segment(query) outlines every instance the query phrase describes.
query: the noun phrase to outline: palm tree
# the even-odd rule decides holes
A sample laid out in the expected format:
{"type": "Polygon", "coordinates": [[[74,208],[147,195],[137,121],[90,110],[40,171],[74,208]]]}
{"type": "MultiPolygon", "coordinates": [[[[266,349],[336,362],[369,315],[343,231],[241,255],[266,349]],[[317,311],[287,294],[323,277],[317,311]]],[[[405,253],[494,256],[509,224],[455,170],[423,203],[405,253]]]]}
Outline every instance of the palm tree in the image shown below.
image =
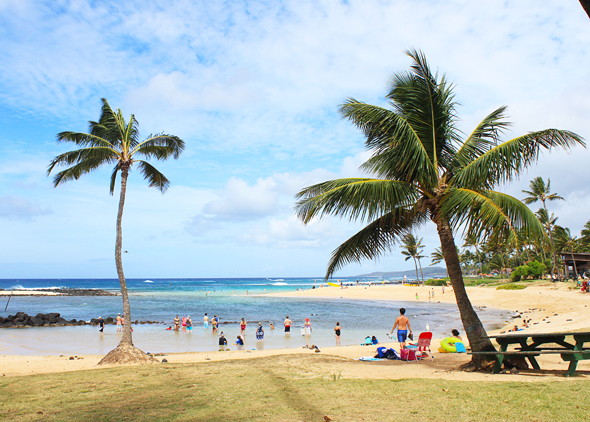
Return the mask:
{"type": "Polygon", "coordinates": [[[583,244],[590,245],[590,219],[589,221],[585,223],[584,228],[581,232],[581,239],[580,239],[583,244]]]}
{"type": "Polygon", "coordinates": [[[443,261],[444,261],[444,256],[442,251],[440,247],[436,248],[435,248],[434,252],[431,253],[431,262],[430,266],[435,265],[443,261]]]}
{"type": "MultiPolygon", "coordinates": [[[[341,114],[363,131],[366,137],[365,147],[374,154],[361,166],[371,177],[333,180],[307,187],[297,194],[296,215],[306,224],[318,217],[334,215],[369,223],[334,251],[328,265],[326,278],[348,263],[375,258],[387,252],[408,233],[430,220],[436,225],[443,253],[466,333],[473,351],[492,350],[492,345],[466,293],[455,243],[456,231],[462,228],[482,239],[493,233],[499,238],[505,238],[523,226],[531,236],[541,233],[542,228],[532,212],[523,203],[508,195],[491,189],[516,177],[528,166],[535,162],[541,150],[561,147],[567,149],[585,142],[573,132],[551,129],[529,133],[498,144],[500,133],[508,124],[504,119],[505,107],[501,107],[488,115],[465,140],[461,139],[461,134],[456,128],[456,115],[452,88],[445,78],[432,74],[422,53],[411,50],[408,54],[413,60],[411,72],[394,74],[387,97],[391,109],[367,104],[350,98],[340,108],[341,114]]],[[[470,368],[479,368],[484,359],[474,355],[470,368]]]]}
{"type": "MultiPolygon", "coordinates": [[[[402,254],[406,256],[405,261],[408,261],[411,257],[414,260],[417,280],[419,284],[420,280],[418,273],[418,262],[421,257],[420,255],[423,251],[423,246],[421,243],[422,239],[419,239],[411,233],[407,233],[404,237],[402,241],[402,246],[406,249],[401,251],[402,254]]],[[[422,278],[422,284],[423,282],[423,276],[422,278]]],[[[422,270],[420,265],[421,272],[422,270]]]]}
{"type": "MultiPolygon", "coordinates": [[[[554,280],[553,275],[555,271],[556,261],[556,257],[555,246],[553,240],[553,233],[558,217],[555,217],[553,212],[550,216],[548,212],[545,208],[541,208],[535,213],[537,218],[548,234],[551,241],[549,246],[551,250],[553,261],[552,276],[552,280],[554,280]]],[[[548,245],[543,241],[547,238],[540,238],[541,245],[548,245]]],[[[543,246],[543,254],[545,260],[545,249],[543,246]]]]}
{"type": "MultiPolygon", "coordinates": [[[[550,193],[550,180],[549,178],[546,185],[541,177],[537,177],[530,182],[530,191],[524,190],[522,192],[530,195],[522,200],[528,205],[541,201],[543,205],[543,209],[547,212],[546,202],[549,201],[564,200],[564,198],[556,194],[550,193]]],[[[549,231],[551,250],[553,259],[552,274],[555,273],[556,261],[556,256],[553,235],[552,231],[549,231]]]]}
{"type": "Polygon", "coordinates": [[[165,176],[149,163],[138,158],[165,160],[170,157],[177,159],[184,148],[184,142],[176,136],[161,134],[150,135],[146,140],[140,141],[137,121],[133,114],[127,123],[120,109],[114,112],[105,98],[101,100],[103,104],[99,121],[90,123],[89,133],[63,131],[57,135],[57,142],[71,142],[81,148],[57,156],[51,162],[48,168],[48,176],[57,165],[68,167],[54,175],[53,183],[55,187],[70,180],[79,179],[82,175],[92,172],[104,164],[114,165],[110,181],[110,195],[114,192],[117,175],[121,175],[121,186],[116,228],[115,261],[122,294],[125,325],[122,338],[117,348],[111,351],[100,363],[112,363],[135,360],[140,361],[145,360],[147,355],[133,347],[131,331],[131,318],[129,301],[121,254],[122,244],[122,232],[121,228],[128,176],[133,164],[137,167],[151,187],[158,188],[163,194],[169,186],[169,181],[165,176]]]}
{"type": "Polygon", "coordinates": [[[572,258],[576,280],[579,276],[578,275],[574,252],[577,252],[578,244],[578,240],[576,236],[572,236],[570,229],[559,226],[555,226],[555,247],[561,252],[565,250],[569,251],[572,258]]]}

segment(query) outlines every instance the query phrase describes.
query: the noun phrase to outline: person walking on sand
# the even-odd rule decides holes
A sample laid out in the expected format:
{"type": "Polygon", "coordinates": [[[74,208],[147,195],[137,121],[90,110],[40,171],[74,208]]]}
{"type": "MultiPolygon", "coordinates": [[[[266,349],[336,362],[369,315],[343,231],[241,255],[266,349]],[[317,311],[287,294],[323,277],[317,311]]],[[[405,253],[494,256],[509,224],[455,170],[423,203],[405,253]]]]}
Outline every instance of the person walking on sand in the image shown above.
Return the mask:
{"type": "Polygon", "coordinates": [[[397,327],[397,334],[398,340],[401,345],[401,349],[406,349],[406,340],[408,336],[408,329],[410,335],[412,332],[409,320],[405,315],[405,308],[400,308],[399,313],[400,311],[400,316],[396,320],[390,334],[392,334],[397,327]]]}
{"type": "Polygon", "coordinates": [[[242,317],[240,325],[241,331],[241,335],[244,339],[245,337],[245,332],[247,325],[247,324],[244,317],[243,319],[242,317]]]}
{"type": "Polygon", "coordinates": [[[175,331],[179,331],[180,327],[180,319],[178,315],[176,315],[176,317],[174,319],[175,331]]]}
{"type": "Polygon", "coordinates": [[[307,318],[305,319],[304,328],[304,332],[305,332],[307,348],[309,348],[309,337],[311,334],[311,324],[309,318],[307,318]]]}
{"type": "Polygon", "coordinates": [[[285,334],[290,336],[290,331],[292,323],[292,322],[289,318],[289,316],[286,316],[286,318],[284,322],[285,332],[285,334]]]}
{"type": "Polygon", "coordinates": [[[256,333],[256,336],[257,342],[264,341],[264,332],[261,321],[260,323],[259,321],[258,326],[256,333]]]}
{"type": "Polygon", "coordinates": [[[342,344],[340,342],[341,328],[338,321],[336,324],[336,326],[334,329],[336,340],[336,345],[339,346],[342,344]]]}
{"type": "Polygon", "coordinates": [[[119,313],[116,318],[117,332],[121,332],[122,331],[121,326],[122,326],[121,321],[122,321],[121,316],[121,314],[119,313]]]}
{"type": "Polygon", "coordinates": [[[208,329],[209,319],[207,315],[207,313],[205,313],[204,316],[204,329],[208,329]]]}

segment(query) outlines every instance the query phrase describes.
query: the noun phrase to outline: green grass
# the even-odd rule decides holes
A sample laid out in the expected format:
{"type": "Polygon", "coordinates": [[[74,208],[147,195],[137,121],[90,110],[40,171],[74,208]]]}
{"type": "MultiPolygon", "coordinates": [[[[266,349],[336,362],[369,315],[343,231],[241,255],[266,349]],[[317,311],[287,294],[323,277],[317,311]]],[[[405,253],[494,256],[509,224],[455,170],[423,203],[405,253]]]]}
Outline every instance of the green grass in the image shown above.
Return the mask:
{"type": "Polygon", "coordinates": [[[165,364],[6,378],[0,380],[0,420],[21,421],[129,421],[133,420],[150,421],[324,421],[324,415],[335,421],[397,421],[401,420],[424,421],[581,421],[590,418],[590,389],[585,379],[569,379],[563,382],[542,381],[536,382],[468,382],[415,379],[402,380],[348,379],[339,372],[348,365],[372,365],[367,363],[353,363],[342,358],[320,355],[284,355],[257,359],[191,364],[165,364]]]}
{"type": "Polygon", "coordinates": [[[521,284],[516,284],[512,283],[514,284],[504,284],[497,287],[496,286],[496,290],[519,290],[524,289],[528,286],[521,284]]]}

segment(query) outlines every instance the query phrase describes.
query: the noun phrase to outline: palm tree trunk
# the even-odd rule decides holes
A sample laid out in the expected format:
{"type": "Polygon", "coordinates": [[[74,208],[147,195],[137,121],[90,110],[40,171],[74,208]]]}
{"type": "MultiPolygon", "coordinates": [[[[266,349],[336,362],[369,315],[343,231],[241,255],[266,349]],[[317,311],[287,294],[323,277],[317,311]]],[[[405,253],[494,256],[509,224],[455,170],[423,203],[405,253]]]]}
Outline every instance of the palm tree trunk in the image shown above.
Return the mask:
{"type": "MultiPolygon", "coordinates": [[[[491,343],[483,326],[477,314],[474,310],[467,295],[462,275],[459,258],[451,229],[446,221],[435,221],[441,244],[441,248],[444,255],[448,273],[454,291],[462,322],[471,347],[473,351],[491,351],[495,350],[491,343]]],[[[480,367],[486,359],[479,356],[473,355],[472,360],[476,367],[480,367]]]]}
{"type": "Polygon", "coordinates": [[[418,262],[420,269],[420,271],[422,282],[423,287],[425,284],[424,285],[424,280],[423,271],[421,265],[420,258],[418,258],[418,262]]]}
{"type": "Polygon", "coordinates": [[[577,280],[579,277],[577,270],[577,268],[574,255],[573,254],[573,248],[570,253],[571,253],[572,258],[574,266],[574,270],[576,277],[577,280]]]}
{"type": "Polygon", "coordinates": [[[123,306],[125,325],[124,324],[123,335],[119,345],[125,344],[133,346],[131,330],[131,324],[130,307],[127,288],[122,263],[122,219],[125,200],[127,179],[128,177],[128,168],[123,168],[121,172],[121,189],[116,228],[116,238],[115,257],[117,272],[120,283],[123,302],[123,306]]]}
{"type": "Polygon", "coordinates": [[[414,256],[413,259],[415,264],[415,268],[417,280],[418,285],[420,282],[420,281],[418,273],[418,269],[416,259],[414,256]]]}

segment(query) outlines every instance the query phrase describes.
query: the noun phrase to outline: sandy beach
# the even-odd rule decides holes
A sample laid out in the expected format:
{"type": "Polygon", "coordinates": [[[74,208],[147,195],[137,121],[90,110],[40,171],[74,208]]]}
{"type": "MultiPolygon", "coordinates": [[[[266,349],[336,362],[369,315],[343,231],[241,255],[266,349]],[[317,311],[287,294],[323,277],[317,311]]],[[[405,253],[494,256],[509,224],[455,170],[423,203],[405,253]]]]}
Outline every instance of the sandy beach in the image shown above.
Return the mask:
{"type": "MultiPolygon", "coordinates": [[[[573,289],[568,285],[560,283],[527,287],[523,290],[497,290],[491,287],[469,287],[468,293],[474,307],[492,307],[510,311],[522,317],[508,320],[505,326],[488,334],[495,334],[511,328],[515,323],[521,326],[523,319],[531,319],[529,332],[587,331],[590,325],[585,317],[590,296],[573,289]]],[[[526,371],[516,375],[492,375],[488,373],[467,373],[455,371],[458,366],[469,360],[470,356],[462,354],[444,354],[436,352],[441,339],[434,339],[431,347],[434,352],[434,360],[426,359],[418,363],[410,362],[391,361],[370,363],[356,361],[360,356],[372,356],[375,352],[375,347],[352,346],[340,347],[323,347],[320,354],[343,357],[349,360],[339,368],[345,378],[401,379],[415,377],[459,380],[520,381],[533,381],[542,378],[546,380],[565,380],[554,375],[564,373],[568,365],[557,355],[543,355],[539,359],[543,371],[526,371]]],[[[90,355],[34,356],[0,355],[0,372],[4,376],[12,376],[94,369],[102,356],[90,355]]],[[[422,302],[428,302],[429,287],[411,287],[396,285],[373,285],[369,286],[355,286],[344,289],[327,287],[289,293],[269,294],[269,296],[308,297],[339,299],[415,301],[416,292],[422,302]]],[[[273,355],[312,354],[310,350],[304,348],[255,350],[216,352],[168,353],[166,359],[171,363],[190,363],[221,360],[262,358],[273,355]]],[[[455,299],[452,290],[447,288],[443,295],[441,287],[435,287],[435,297],[429,302],[454,303],[455,299]]],[[[583,361],[578,364],[578,372],[581,377],[590,377],[590,362],[583,361]]],[[[381,342],[383,346],[399,348],[398,342],[381,342]]]]}

